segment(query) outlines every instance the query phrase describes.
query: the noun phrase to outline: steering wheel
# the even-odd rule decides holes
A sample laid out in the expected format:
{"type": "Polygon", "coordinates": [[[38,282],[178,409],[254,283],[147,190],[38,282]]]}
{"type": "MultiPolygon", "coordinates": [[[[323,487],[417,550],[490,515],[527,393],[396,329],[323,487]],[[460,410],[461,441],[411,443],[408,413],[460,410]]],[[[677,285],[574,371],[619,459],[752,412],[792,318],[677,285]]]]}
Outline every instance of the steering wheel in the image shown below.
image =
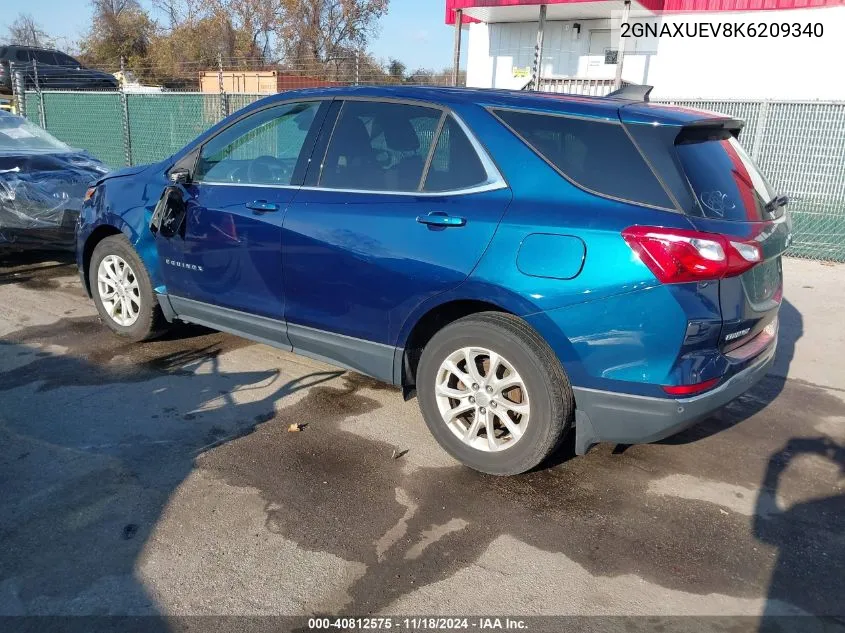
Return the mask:
{"type": "Polygon", "coordinates": [[[250,161],[247,168],[248,181],[252,183],[262,183],[267,184],[275,182],[289,182],[292,175],[292,170],[289,165],[274,156],[266,155],[261,155],[250,161]]]}

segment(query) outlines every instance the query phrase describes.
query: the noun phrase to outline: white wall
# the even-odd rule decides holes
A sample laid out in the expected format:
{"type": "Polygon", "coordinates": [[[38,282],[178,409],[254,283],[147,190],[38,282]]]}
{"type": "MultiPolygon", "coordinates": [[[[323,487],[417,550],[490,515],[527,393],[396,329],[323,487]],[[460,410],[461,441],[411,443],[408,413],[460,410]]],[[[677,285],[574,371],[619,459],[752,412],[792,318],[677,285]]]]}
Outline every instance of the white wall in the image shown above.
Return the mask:
{"type": "MultiPolygon", "coordinates": [[[[805,99],[845,100],[845,6],[824,8],[730,13],[689,14],[633,20],[666,25],[700,23],[821,23],[825,29],[822,37],[716,38],[626,38],[623,79],[655,86],[653,97],[675,97],[805,99]]],[[[468,43],[468,85],[480,87],[519,88],[528,81],[536,39],[537,23],[470,24],[468,43]]],[[[601,56],[596,54],[601,47],[601,33],[595,33],[593,51],[590,50],[591,31],[603,31],[610,28],[610,19],[580,20],[581,34],[576,36],[572,21],[547,22],[543,58],[543,76],[613,77],[614,66],[604,64],[601,56]]],[[[618,47],[618,31],[612,31],[610,47],[618,47]]]]}

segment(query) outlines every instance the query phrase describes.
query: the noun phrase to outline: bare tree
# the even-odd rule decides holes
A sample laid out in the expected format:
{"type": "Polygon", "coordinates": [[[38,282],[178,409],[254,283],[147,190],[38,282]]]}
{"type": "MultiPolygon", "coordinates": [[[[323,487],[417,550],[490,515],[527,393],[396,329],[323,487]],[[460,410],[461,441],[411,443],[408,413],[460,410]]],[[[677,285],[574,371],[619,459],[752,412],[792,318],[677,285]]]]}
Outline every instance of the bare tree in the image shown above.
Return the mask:
{"type": "Polygon", "coordinates": [[[387,12],[389,0],[294,0],[289,12],[284,35],[288,60],[300,63],[316,62],[320,64],[350,56],[357,50],[363,50],[377,28],[378,19],[387,12]]]}
{"type": "Polygon", "coordinates": [[[54,41],[35,21],[31,14],[19,14],[8,28],[8,39],[11,44],[39,47],[53,47],[54,41]]]}
{"type": "Polygon", "coordinates": [[[166,15],[168,20],[169,28],[172,30],[184,26],[193,26],[197,21],[210,15],[209,4],[203,0],[152,0],[152,6],[166,15]]]}
{"type": "Polygon", "coordinates": [[[218,6],[218,10],[227,12],[236,30],[249,38],[252,51],[266,61],[270,61],[273,45],[278,43],[276,36],[282,29],[288,14],[288,10],[292,0],[213,0],[218,6]]]}

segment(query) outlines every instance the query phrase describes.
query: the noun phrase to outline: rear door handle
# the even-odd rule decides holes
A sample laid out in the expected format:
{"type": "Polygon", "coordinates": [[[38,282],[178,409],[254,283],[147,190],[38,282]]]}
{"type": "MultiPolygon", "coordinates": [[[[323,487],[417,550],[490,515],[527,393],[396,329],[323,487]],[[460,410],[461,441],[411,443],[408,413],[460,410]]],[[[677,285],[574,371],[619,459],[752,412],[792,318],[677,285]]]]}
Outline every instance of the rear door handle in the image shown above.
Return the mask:
{"type": "Polygon", "coordinates": [[[431,212],[427,215],[423,216],[418,216],[415,220],[419,223],[432,226],[445,227],[458,227],[466,225],[466,219],[462,217],[450,216],[442,212],[431,212]]]}
{"type": "Polygon", "coordinates": [[[246,207],[254,211],[259,213],[263,213],[277,211],[279,207],[277,204],[268,202],[263,200],[257,200],[246,204],[246,207]]]}

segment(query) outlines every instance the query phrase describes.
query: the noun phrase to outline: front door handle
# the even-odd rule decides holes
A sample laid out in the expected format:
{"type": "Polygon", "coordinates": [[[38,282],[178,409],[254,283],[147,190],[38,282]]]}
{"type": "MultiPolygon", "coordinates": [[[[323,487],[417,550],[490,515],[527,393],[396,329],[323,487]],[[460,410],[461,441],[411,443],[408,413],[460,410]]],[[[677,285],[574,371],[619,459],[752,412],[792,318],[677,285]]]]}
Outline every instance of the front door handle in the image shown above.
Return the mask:
{"type": "Polygon", "coordinates": [[[257,200],[246,204],[246,207],[254,211],[259,213],[263,213],[277,211],[279,207],[277,204],[268,202],[263,200],[257,200]]]}
{"type": "Polygon", "coordinates": [[[439,227],[458,227],[466,225],[466,219],[462,217],[450,216],[442,212],[431,212],[427,215],[423,216],[418,216],[415,220],[419,223],[439,227]]]}

